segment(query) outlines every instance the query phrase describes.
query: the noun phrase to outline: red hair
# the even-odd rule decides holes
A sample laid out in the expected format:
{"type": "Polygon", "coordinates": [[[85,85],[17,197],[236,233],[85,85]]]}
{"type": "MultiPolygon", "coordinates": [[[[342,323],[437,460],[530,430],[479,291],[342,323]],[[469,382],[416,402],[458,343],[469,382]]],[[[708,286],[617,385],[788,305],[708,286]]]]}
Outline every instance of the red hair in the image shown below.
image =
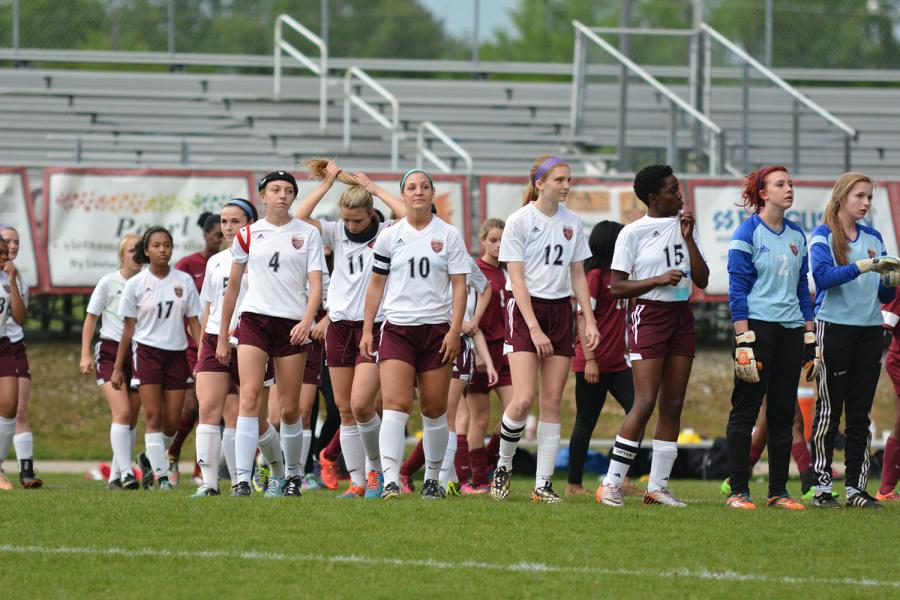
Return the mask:
{"type": "Polygon", "coordinates": [[[739,205],[752,212],[759,213],[765,205],[765,200],[761,198],[761,192],[765,185],[765,178],[770,174],[778,171],[789,173],[786,167],[778,165],[764,167],[750,173],[745,178],[741,196],[742,201],[739,205]]]}

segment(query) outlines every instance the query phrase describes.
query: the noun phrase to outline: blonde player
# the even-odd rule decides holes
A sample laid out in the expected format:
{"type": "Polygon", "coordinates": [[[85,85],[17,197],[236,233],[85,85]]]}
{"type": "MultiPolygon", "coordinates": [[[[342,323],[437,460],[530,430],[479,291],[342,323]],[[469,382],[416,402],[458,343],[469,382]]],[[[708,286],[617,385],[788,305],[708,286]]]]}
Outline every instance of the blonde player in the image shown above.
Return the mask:
{"type": "Polygon", "coordinates": [[[20,325],[25,322],[27,315],[27,306],[20,288],[21,280],[13,262],[9,260],[9,244],[0,238],[0,304],[0,490],[10,490],[14,487],[2,471],[2,461],[6,456],[16,431],[16,408],[19,400],[18,375],[15,354],[8,335],[8,326],[12,323],[20,325]]]}

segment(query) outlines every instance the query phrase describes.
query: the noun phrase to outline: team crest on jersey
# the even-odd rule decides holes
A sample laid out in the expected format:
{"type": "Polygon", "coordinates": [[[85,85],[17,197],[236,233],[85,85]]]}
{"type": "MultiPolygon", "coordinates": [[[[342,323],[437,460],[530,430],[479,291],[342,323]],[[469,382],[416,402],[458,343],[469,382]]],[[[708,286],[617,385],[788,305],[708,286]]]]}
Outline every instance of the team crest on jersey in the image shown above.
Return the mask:
{"type": "Polygon", "coordinates": [[[184,292],[184,288],[180,286],[176,286],[173,288],[176,296],[176,297],[181,298],[184,292]]]}
{"type": "Polygon", "coordinates": [[[444,240],[436,237],[431,240],[431,247],[435,253],[439,253],[443,250],[444,246],[444,240]]]}
{"type": "Polygon", "coordinates": [[[869,258],[872,259],[876,258],[876,250],[872,248],[868,248],[867,250],[869,258]]]}
{"type": "Polygon", "coordinates": [[[563,234],[566,239],[567,240],[571,240],[573,236],[574,232],[573,228],[568,226],[563,226],[563,234]]]}
{"type": "Polygon", "coordinates": [[[799,252],[798,246],[794,243],[791,243],[789,246],[794,256],[797,256],[799,252]]]}
{"type": "Polygon", "coordinates": [[[300,250],[304,247],[305,239],[300,236],[293,236],[291,240],[293,246],[296,250],[300,250]]]}

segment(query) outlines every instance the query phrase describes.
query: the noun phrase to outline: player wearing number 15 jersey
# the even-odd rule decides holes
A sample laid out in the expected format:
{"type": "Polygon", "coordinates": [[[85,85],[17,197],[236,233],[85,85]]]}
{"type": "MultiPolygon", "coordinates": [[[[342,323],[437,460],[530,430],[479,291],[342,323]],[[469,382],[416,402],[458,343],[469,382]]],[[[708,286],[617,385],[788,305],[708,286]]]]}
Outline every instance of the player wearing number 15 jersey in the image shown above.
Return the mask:
{"type": "Polygon", "coordinates": [[[634,179],[634,192],[647,207],[647,215],[624,227],[617,239],[612,262],[611,292],[615,298],[635,298],[629,335],[635,394],[633,409],[626,415],[613,449],[610,467],[600,494],[601,503],[610,506],[621,506],[623,502],[622,482],[636,454],[647,423],[659,398],[660,410],[653,442],[653,456],[649,483],[644,503],[684,506],[668,489],[668,480],[677,455],[677,439],[683,402],[695,351],[694,319],[690,305],[691,282],[701,288],[707,286],[709,270],[695,233],[693,214],[683,209],[683,199],[678,180],[669,166],[655,165],[640,170],[634,179]]]}

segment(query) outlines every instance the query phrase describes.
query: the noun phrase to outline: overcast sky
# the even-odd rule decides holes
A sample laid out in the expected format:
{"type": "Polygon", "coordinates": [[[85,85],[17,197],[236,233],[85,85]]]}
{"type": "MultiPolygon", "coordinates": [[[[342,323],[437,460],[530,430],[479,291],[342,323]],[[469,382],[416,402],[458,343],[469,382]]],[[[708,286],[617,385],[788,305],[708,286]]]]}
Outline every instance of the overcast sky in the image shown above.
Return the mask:
{"type": "MultiPolygon", "coordinates": [[[[444,24],[448,32],[456,36],[470,36],[473,29],[473,12],[475,0],[419,0],[419,2],[433,12],[444,24]]],[[[510,23],[507,15],[508,11],[518,5],[518,0],[480,0],[480,39],[488,39],[495,28],[502,27],[508,27],[510,23]]]]}

